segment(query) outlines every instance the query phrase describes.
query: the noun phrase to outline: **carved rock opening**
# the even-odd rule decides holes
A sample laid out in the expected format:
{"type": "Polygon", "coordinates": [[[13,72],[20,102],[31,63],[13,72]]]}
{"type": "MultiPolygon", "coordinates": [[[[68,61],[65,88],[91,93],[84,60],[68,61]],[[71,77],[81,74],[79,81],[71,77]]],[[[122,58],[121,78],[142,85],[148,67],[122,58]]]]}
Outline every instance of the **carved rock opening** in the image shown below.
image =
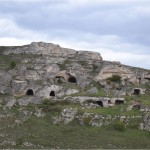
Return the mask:
{"type": "Polygon", "coordinates": [[[140,93],[140,89],[134,89],[134,93],[132,94],[136,95],[140,95],[141,91],[140,93]]]}
{"type": "Polygon", "coordinates": [[[51,94],[49,95],[54,97],[55,95],[55,91],[51,91],[50,93],[51,94]]]}
{"type": "Polygon", "coordinates": [[[68,82],[73,83],[77,83],[77,81],[75,77],[71,76],[68,78],[68,82]]]}
{"type": "Polygon", "coordinates": [[[33,90],[32,89],[28,89],[26,93],[26,95],[31,96],[35,95],[34,94],[33,90]]]}
{"type": "Polygon", "coordinates": [[[115,105],[119,105],[124,104],[124,101],[120,100],[116,100],[115,103],[115,105]]]}
{"type": "Polygon", "coordinates": [[[103,107],[103,102],[101,101],[96,101],[96,102],[99,106],[103,107]]]}

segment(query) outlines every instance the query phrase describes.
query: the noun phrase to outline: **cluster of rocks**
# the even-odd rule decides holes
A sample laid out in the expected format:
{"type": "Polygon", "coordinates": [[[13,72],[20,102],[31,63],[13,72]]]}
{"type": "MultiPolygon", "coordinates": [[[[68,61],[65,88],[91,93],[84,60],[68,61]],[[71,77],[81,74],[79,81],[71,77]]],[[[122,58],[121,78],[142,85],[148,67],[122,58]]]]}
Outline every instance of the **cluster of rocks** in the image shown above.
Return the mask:
{"type": "Polygon", "coordinates": [[[54,125],[55,124],[63,123],[66,124],[70,122],[74,119],[77,112],[77,109],[75,108],[76,109],[72,108],[65,108],[61,113],[59,116],[54,116],[52,117],[54,125]]]}
{"type": "Polygon", "coordinates": [[[137,124],[135,125],[139,126],[139,129],[144,130],[150,131],[150,119],[149,114],[146,114],[143,119],[143,116],[141,115],[126,116],[114,115],[116,116],[108,115],[103,115],[95,113],[82,113],[84,114],[78,113],[78,112],[76,108],[67,108],[63,110],[62,110],[61,114],[57,116],[54,116],[52,117],[54,125],[55,124],[59,124],[63,123],[65,124],[69,123],[75,119],[77,119],[79,121],[80,125],[88,125],[96,127],[106,126],[114,123],[119,120],[125,123],[126,126],[128,126],[132,125],[132,122],[136,121],[137,124]],[[141,121],[144,120],[144,123],[141,121]]]}
{"type": "Polygon", "coordinates": [[[147,113],[144,117],[143,122],[141,124],[140,122],[139,129],[144,130],[150,131],[150,113],[147,113]]]}

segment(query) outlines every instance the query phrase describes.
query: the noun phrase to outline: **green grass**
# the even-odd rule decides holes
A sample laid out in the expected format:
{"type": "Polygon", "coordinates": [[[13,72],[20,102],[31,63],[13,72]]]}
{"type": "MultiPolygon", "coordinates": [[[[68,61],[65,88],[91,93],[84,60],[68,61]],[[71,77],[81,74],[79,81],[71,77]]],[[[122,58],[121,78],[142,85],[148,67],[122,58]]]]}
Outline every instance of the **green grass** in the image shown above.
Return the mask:
{"type": "MultiPolygon", "coordinates": [[[[138,120],[131,121],[131,127],[127,128],[124,132],[114,130],[114,126],[112,125],[99,128],[88,126],[88,125],[83,126],[79,125],[79,123],[76,118],[70,123],[66,125],[60,124],[55,126],[52,122],[52,116],[60,114],[61,110],[68,107],[78,108],[79,113],[91,112],[106,115],[121,115],[126,114],[131,115],[135,115],[140,114],[138,110],[134,109],[130,112],[123,111],[127,105],[122,105],[109,108],[104,108],[100,107],[96,109],[85,109],[83,110],[79,104],[75,104],[68,101],[53,102],[48,100],[44,100],[42,104],[37,105],[33,104],[30,104],[26,107],[15,106],[10,109],[6,110],[1,109],[0,114],[13,114],[12,116],[3,118],[0,119],[0,133],[6,136],[0,138],[0,142],[8,140],[16,141],[17,145],[13,146],[8,145],[2,146],[0,144],[0,148],[39,148],[40,146],[44,146],[44,148],[51,148],[74,149],[98,149],[102,148],[113,149],[119,149],[123,148],[132,149],[150,148],[150,133],[145,131],[141,131],[137,129],[138,120]],[[44,117],[38,118],[33,115],[37,108],[40,108],[45,115],[44,117]],[[23,118],[29,118],[21,124],[12,126],[16,120],[20,120],[23,118]],[[34,145],[30,147],[25,147],[23,144],[24,142],[28,142],[34,145]],[[26,117],[23,112],[32,113],[29,117],[30,118],[26,117]]],[[[86,118],[85,123],[88,124],[91,118],[86,118]]]]}
{"type": "Polygon", "coordinates": [[[126,108],[123,104],[122,106],[115,106],[106,108],[102,107],[98,107],[94,109],[85,109],[87,108],[83,109],[80,109],[81,112],[95,113],[103,115],[107,115],[116,116],[114,115],[120,116],[124,115],[127,116],[142,115],[143,115],[143,113],[139,111],[139,110],[135,108],[128,112],[127,113],[126,108]]]}
{"type": "MultiPolygon", "coordinates": [[[[15,127],[15,130],[10,128],[5,128],[1,133],[7,132],[6,140],[8,137],[8,139],[13,138],[14,142],[15,140],[17,144],[16,146],[0,146],[0,148],[25,148],[25,146],[22,146],[23,142],[28,142],[33,144],[34,145],[40,145],[45,147],[43,148],[52,148],[73,149],[91,149],[108,148],[112,149],[129,148],[139,148],[137,149],[145,148],[149,149],[150,147],[150,135],[148,132],[142,131],[135,129],[127,129],[127,130],[123,132],[117,131],[114,130],[112,126],[104,127],[100,128],[84,126],[80,126],[75,124],[61,125],[53,125],[47,115],[43,118],[37,118],[33,116],[23,124],[15,127]]],[[[32,146],[28,148],[38,148],[33,146],[32,146]]]]}
{"type": "Polygon", "coordinates": [[[147,94],[136,96],[134,96],[134,100],[140,102],[141,104],[150,106],[150,94],[149,93],[147,94]]]}

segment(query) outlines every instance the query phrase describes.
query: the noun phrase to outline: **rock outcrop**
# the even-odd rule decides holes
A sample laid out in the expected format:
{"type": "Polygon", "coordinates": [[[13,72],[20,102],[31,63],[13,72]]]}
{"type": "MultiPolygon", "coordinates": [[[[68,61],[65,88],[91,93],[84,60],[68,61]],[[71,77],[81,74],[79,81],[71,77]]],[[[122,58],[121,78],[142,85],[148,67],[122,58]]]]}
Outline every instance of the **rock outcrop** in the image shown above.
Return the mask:
{"type": "MultiPolygon", "coordinates": [[[[102,92],[102,97],[109,97],[110,89],[114,97],[121,97],[121,96],[138,94],[138,92],[134,92],[135,89],[140,90],[140,94],[144,93],[148,89],[135,88],[137,86],[150,83],[150,74],[148,70],[141,69],[123,65],[118,62],[113,62],[103,61],[101,56],[98,52],[84,51],[78,51],[71,49],[61,47],[57,45],[50,43],[38,42],[34,42],[29,45],[10,47],[4,47],[0,49],[1,56],[0,59],[1,63],[0,68],[0,94],[10,94],[16,97],[23,98],[19,101],[20,105],[25,105],[26,99],[22,96],[28,96],[32,95],[40,99],[58,97],[58,98],[74,94],[81,93],[88,96],[93,94],[101,96],[99,93],[102,92]],[[114,75],[120,76],[121,82],[108,82],[107,78],[108,79],[114,75]],[[134,88],[129,88],[131,87],[127,85],[135,85],[134,88]],[[15,66],[11,66],[12,60],[15,66]],[[28,92],[31,89],[32,93],[28,92]]],[[[105,103],[103,99],[103,104],[105,107],[105,103]]]]}

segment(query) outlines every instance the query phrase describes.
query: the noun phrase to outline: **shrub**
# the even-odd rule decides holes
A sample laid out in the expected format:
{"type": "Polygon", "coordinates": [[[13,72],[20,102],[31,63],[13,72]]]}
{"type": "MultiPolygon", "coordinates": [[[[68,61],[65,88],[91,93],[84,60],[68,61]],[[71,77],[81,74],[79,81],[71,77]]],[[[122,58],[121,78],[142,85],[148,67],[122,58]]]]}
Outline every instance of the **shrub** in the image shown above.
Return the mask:
{"type": "Polygon", "coordinates": [[[131,120],[130,124],[129,122],[129,127],[133,129],[137,129],[138,128],[141,121],[142,120],[137,119],[135,120],[131,120]]]}
{"type": "Polygon", "coordinates": [[[61,112],[61,108],[57,106],[57,103],[56,102],[52,102],[49,100],[45,99],[45,101],[44,99],[41,105],[39,105],[40,109],[41,107],[44,112],[49,112],[53,114],[60,113],[61,112]]]}
{"type": "Polygon", "coordinates": [[[89,115],[88,117],[84,117],[83,120],[83,124],[87,126],[89,125],[92,119],[89,115]]]}
{"type": "Polygon", "coordinates": [[[121,121],[117,121],[116,123],[115,121],[114,128],[116,130],[121,131],[125,131],[126,127],[125,123],[121,121]]]}
{"type": "Polygon", "coordinates": [[[121,82],[121,77],[118,75],[112,75],[112,77],[106,79],[109,81],[114,82],[121,82]]]}
{"type": "Polygon", "coordinates": [[[16,66],[16,62],[15,61],[11,61],[10,66],[13,70],[16,66]]]}

